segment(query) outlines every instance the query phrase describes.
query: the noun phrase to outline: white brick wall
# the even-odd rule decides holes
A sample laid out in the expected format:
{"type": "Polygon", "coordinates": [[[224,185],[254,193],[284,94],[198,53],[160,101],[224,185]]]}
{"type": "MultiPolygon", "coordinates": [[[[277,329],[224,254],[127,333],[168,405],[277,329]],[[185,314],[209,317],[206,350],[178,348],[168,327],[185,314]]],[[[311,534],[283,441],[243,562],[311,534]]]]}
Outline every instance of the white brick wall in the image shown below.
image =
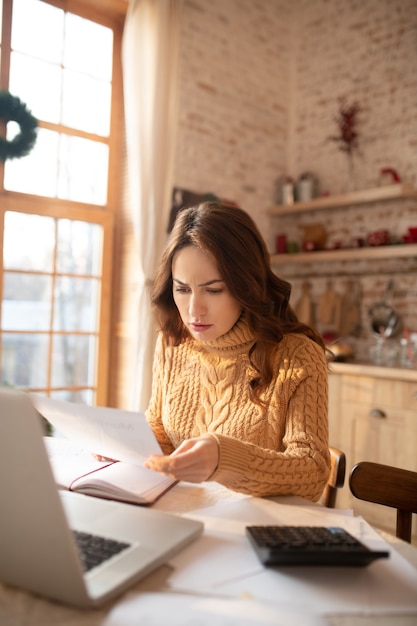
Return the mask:
{"type": "Polygon", "coordinates": [[[417,2],[413,0],[312,0],[299,0],[295,19],[298,33],[296,52],[295,88],[293,94],[296,124],[291,139],[293,146],[292,164],[295,176],[302,170],[313,168],[319,176],[324,188],[333,193],[345,190],[346,155],[338,150],[336,144],[326,141],[326,137],[335,131],[334,116],[337,111],[337,97],[347,97],[349,101],[358,101],[363,108],[360,121],[361,141],[356,170],[358,188],[374,187],[378,183],[380,167],[395,167],[407,182],[417,184],[417,2]]]}
{"type": "Polygon", "coordinates": [[[184,4],[182,34],[180,97],[180,117],[175,184],[194,190],[212,192],[222,197],[233,199],[259,218],[265,231],[269,227],[264,208],[270,206],[275,178],[286,169],[286,147],[288,139],[288,123],[291,94],[291,17],[288,0],[186,0],[184,4]]]}
{"type": "MultiPolygon", "coordinates": [[[[334,120],[340,96],[359,103],[363,108],[360,120],[361,154],[357,157],[355,182],[358,189],[377,186],[381,167],[394,167],[406,182],[417,185],[417,0],[222,0],[184,0],[180,70],[180,113],[175,180],[176,184],[195,191],[210,192],[236,201],[256,218],[272,252],[276,232],[283,228],[265,214],[273,201],[275,180],[281,175],[290,174],[296,178],[305,170],[316,172],[323,189],[335,194],[346,190],[348,168],[345,154],[326,138],[337,131],[334,120]]],[[[359,356],[365,358],[371,341],[366,311],[371,303],[382,296],[387,281],[394,271],[396,301],[408,327],[417,329],[417,280],[415,263],[406,262],[378,266],[359,265],[354,272],[362,291],[363,336],[356,346],[359,356]],[[371,278],[377,270],[378,280],[371,278]]],[[[383,219],[398,237],[412,224],[417,225],[416,202],[403,205],[392,203],[378,207],[364,207],[350,213],[348,226],[342,212],[302,216],[304,224],[322,217],[332,239],[344,238],[373,230],[383,219]]],[[[339,269],[320,266],[311,269],[314,298],[320,296],[325,278],[316,277],[339,269]]],[[[301,279],[294,279],[294,302],[299,294],[301,279]]],[[[288,217],[285,227],[290,232],[297,228],[288,217]]]]}

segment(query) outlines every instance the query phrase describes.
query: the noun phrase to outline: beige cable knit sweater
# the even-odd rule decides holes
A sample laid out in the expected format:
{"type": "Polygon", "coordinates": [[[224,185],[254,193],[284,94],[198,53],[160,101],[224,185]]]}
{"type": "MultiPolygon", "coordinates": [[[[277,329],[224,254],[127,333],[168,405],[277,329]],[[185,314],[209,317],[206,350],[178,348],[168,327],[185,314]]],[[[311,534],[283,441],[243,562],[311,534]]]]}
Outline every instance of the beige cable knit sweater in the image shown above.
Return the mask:
{"type": "Polygon", "coordinates": [[[327,362],[320,346],[302,334],[285,335],[276,354],[274,379],[263,398],[265,405],[261,407],[250,400],[247,385],[254,374],[247,355],[253,339],[243,317],[227,334],[214,341],[202,343],[190,338],[176,348],[167,346],[161,333],[158,338],[154,359],[152,396],[146,416],[165,454],[171,453],[183,440],[209,433],[216,437],[220,451],[218,467],[210,479],[236,491],[256,496],[298,495],[314,501],[319,498],[328,478],[330,463],[328,447],[328,422],[327,418],[328,394],[327,362]]]}

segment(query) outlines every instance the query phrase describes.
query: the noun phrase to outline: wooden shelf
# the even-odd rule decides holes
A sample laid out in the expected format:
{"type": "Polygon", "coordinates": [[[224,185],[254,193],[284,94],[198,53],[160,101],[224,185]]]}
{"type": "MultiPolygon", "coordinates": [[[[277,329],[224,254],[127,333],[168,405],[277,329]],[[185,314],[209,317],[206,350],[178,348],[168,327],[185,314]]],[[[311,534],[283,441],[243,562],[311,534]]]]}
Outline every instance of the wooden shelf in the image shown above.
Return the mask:
{"type": "Polygon", "coordinates": [[[291,254],[277,254],[271,255],[271,261],[272,265],[286,265],[291,264],[351,260],[375,260],[379,259],[417,257],[417,244],[394,245],[356,248],[348,249],[341,249],[295,253],[291,254]]]}
{"type": "Polygon", "coordinates": [[[377,188],[359,191],[341,195],[327,196],[320,197],[307,202],[298,202],[288,205],[280,205],[274,206],[268,209],[268,213],[275,216],[280,215],[307,212],[345,206],[400,199],[413,198],[417,198],[417,190],[410,185],[396,184],[386,186],[382,186],[377,188]]]}

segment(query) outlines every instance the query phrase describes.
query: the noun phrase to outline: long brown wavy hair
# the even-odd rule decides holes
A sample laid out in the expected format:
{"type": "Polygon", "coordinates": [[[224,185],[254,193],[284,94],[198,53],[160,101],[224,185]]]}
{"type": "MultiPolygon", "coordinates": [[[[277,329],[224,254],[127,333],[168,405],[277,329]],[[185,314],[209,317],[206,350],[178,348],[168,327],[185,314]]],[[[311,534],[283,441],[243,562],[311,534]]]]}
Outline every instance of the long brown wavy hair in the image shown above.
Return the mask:
{"type": "Polygon", "coordinates": [[[174,255],[180,250],[188,246],[195,246],[211,253],[217,261],[219,271],[230,293],[241,305],[255,340],[249,352],[249,359],[257,374],[251,382],[251,394],[255,402],[260,402],[260,395],[272,381],[274,352],[285,333],[302,333],[325,349],[323,339],[317,331],[309,326],[299,322],[289,303],[291,288],[290,284],[273,273],[270,262],[270,256],[263,238],[251,217],[241,208],[210,201],[180,211],[176,219],[155,277],[151,298],[157,322],[169,344],[176,346],[190,336],[181,319],[173,297],[172,264],[174,255]]]}

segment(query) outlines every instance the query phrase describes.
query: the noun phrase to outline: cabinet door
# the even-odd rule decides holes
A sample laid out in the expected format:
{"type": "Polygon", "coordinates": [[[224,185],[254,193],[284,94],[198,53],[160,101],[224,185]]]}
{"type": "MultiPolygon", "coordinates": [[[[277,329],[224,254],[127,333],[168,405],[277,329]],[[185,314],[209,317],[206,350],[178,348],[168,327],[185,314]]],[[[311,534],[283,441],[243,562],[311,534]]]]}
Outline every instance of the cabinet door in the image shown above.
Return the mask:
{"type": "MultiPolygon", "coordinates": [[[[389,508],[363,502],[353,497],[349,488],[349,474],[354,464],[363,460],[378,462],[417,471],[417,383],[411,382],[347,374],[329,374],[329,431],[330,443],[342,449],[346,455],[347,470],[345,485],[339,492],[337,498],[337,506],[341,508],[350,508],[373,524],[394,533],[396,513],[389,508]]],[[[417,536],[417,525],[414,521],[414,531],[417,536]]]]}
{"type": "Polygon", "coordinates": [[[329,374],[329,435],[330,443],[340,448],[346,453],[349,451],[351,443],[350,439],[351,427],[351,419],[349,410],[351,403],[368,406],[372,403],[373,385],[373,379],[370,377],[361,377],[354,375],[329,374]]]}
{"type": "Polygon", "coordinates": [[[329,376],[329,443],[339,448],[346,454],[346,475],[344,487],[338,491],[336,505],[340,508],[352,508],[352,498],[349,487],[349,475],[353,464],[352,439],[351,435],[352,427],[352,422],[362,405],[370,406],[372,400],[373,386],[373,379],[369,377],[360,377],[356,375],[342,374],[331,374],[329,376]],[[353,402],[356,408],[352,409],[353,402]]]}
{"type": "Polygon", "coordinates": [[[381,414],[372,409],[367,415],[363,415],[358,407],[357,415],[352,421],[352,444],[353,464],[364,460],[391,465],[417,472],[417,415],[411,412],[395,410],[381,414]]]}
{"type": "MultiPolygon", "coordinates": [[[[351,403],[347,412],[350,416],[352,464],[365,460],[417,471],[417,408],[407,408],[417,406],[417,400],[414,383],[408,383],[400,381],[391,381],[382,379],[374,381],[372,401],[363,404],[351,403]]],[[[395,532],[396,512],[389,508],[363,502],[351,497],[351,505],[357,513],[363,515],[370,523],[382,528],[386,528],[391,532],[395,532]]]]}
{"type": "Polygon", "coordinates": [[[372,393],[360,403],[352,402],[347,410],[352,426],[351,448],[353,453],[353,463],[363,460],[367,460],[417,471],[417,384],[413,383],[383,379],[374,379],[372,393]]]}

